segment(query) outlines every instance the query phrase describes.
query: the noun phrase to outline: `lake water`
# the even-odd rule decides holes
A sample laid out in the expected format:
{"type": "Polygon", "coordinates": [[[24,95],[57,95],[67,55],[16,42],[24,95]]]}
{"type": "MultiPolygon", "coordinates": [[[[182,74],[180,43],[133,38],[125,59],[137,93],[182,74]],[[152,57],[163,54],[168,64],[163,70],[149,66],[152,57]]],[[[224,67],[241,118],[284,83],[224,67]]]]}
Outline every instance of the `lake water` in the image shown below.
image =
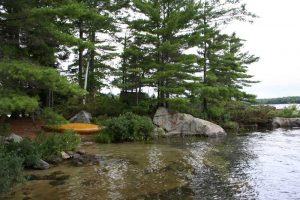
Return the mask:
{"type": "Polygon", "coordinates": [[[300,104],[267,104],[267,105],[275,107],[278,109],[281,109],[286,108],[290,106],[294,106],[293,105],[297,106],[298,110],[300,110],[300,104]]]}
{"type": "Polygon", "coordinates": [[[71,167],[66,164],[54,167],[47,171],[26,171],[27,175],[34,174],[38,176],[54,176],[56,180],[36,180],[27,182],[14,188],[10,199],[57,200],[55,199],[86,200],[117,199],[218,199],[250,199],[273,200],[300,199],[300,130],[296,129],[289,130],[279,129],[274,131],[264,132],[255,132],[245,136],[228,137],[223,139],[184,138],[176,138],[160,140],[152,144],[126,144],[94,145],[87,147],[87,151],[101,155],[103,160],[96,166],[71,167]]]}

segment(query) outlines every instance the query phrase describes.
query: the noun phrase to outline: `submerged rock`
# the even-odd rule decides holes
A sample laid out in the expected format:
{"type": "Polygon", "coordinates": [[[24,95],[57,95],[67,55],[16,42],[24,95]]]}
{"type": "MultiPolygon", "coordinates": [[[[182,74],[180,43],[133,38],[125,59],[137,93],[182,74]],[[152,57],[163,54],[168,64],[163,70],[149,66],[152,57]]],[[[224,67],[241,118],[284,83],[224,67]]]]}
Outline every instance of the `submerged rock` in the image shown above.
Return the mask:
{"type": "Polygon", "coordinates": [[[55,164],[56,165],[63,162],[63,160],[61,156],[57,155],[54,155],[52,156],[46,160],[48,163],[55,164]]]}
{"type": "Polygon", "coordinates": [[[300,127],[300,118],[285,118],[277,117],[275,118],[274,118],[272,122],[272,126],[275,128],[286,127],[300,127]]]}
{"type": "Polygon", "coordinates": [[[45,161],[40,159],[33,167],[34,169],[38,169],[43,170],[49,169],[50,165],[46,162],[45,161]]]}
{"type": "Polygon", "coordinates": [[[83,154],[81,155],[77,153],[76,152],[73,156],[72,162],[75,166],[90,165],[98,165],[102,160],[102,156],[98,157],[97,155],[87,154],[83,154]]]}
{"type": "Polygon", "coordinates": [[[226,133],[223,128],[218,125],[215,124],[198,118],[196,118],[189,114],[185,114],[181,113],[173,112],[168,111],[166,108],[160,107],[156,112],[153,119],[154,124],[161,128],[162,128],[166,131],[166,135],[201,135],[205,136],[212,137],[226,136],[226,133]]]}
{"type": "Polygon", "coordinates": [[[79,153],[78,154],[82,155],[86,154],[86,151],[82,149],[79,150],[75,153],[79,153]]]}

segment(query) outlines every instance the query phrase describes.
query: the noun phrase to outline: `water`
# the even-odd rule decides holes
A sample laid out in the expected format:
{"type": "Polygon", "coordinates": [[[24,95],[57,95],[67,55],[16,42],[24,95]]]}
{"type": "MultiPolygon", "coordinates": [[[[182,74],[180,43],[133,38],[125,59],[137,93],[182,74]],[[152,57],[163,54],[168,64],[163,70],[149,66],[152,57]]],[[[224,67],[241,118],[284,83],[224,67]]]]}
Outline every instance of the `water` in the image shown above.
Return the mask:
{"type": "Polygon", "coordinates": [[[291,106],[294,106],[295,105],[299,111],[300,109],[300,104],[267,104],[267,105],[275,107],[277,109],[282,109],[287,108],[291,106]]]}
{"type": "Polygon", "coordinates": [[[102,160],[99,165],[95,166],[74,167],[64,164],[46,171],[26,171],[27,175],[33,174],[40,177],[55,177],[50,180],[39,180],[29,181],[22,185],[16,186],[8,199],[41,199],[45,200],[60,199],[80,200],[119,199],[251,199],[300,199],[300,130],[296,129],[288,130],[280,129],[264,133],[258,132],[239,137],[228,137],[224,139],[180,138],[165,139],[158,141],[154,144],[123,144],[95,145],[88,147],[87,151],[102,155],[102,160]]]}

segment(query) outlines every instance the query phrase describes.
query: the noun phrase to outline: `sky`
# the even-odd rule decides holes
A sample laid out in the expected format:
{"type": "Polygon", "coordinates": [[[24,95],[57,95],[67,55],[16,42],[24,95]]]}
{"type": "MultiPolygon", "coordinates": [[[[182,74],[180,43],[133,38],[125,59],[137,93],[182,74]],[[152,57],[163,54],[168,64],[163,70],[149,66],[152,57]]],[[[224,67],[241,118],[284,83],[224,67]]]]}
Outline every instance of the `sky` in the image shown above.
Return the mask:
{"type": "Polygon", "coordinates": [[[257,95],[258,98],[269,98],[289,96],[300,96],[300,0],[245,0],[248,10],[259,16],[259,18],[255,20],[253,24],[236,22],[226,28],[230,31],[235,31],[238,35],[240,37],[246,40],[244,49],[257,56],[260,57],[260,61],[249,66],[249,73],[255,76],[254,80],[262,81],[249,88],[247,88],[246,91],[257,95]]]}

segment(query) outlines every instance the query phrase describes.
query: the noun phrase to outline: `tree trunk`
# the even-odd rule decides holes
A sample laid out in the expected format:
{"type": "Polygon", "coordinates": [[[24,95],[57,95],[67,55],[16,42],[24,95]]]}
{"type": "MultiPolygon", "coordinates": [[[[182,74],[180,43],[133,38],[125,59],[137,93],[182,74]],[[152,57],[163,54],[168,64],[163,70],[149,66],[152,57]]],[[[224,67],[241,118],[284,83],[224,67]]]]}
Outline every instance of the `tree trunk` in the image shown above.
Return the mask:
{"type": "MultiPolygon", "coordinates": [[[[97,87],[96,89],[95,82],[95,51],[93,48],[90,53],[90,59],[89,63],[90,61],[89,68],[89,85],[88,90],[90,94],[91,97],[94,97],[96,93],[97,87]]],[[[95,43],[95,31],[92,31],[91,36],[91,42],[95,43]]]]}
{"type": "MultiPolygon", "coordinates": [[[[79,47],[78,58],[79,56],[78,64],[79,68],[78,69],[78,83],[81,88],[85,87],[84,86],[83,77],[83,48],[81,47],[79,47]]],[[[79,26],[79,38],[82,39],[83,39],[83,31],[82,22],[80,19],[79,26]]]]}

